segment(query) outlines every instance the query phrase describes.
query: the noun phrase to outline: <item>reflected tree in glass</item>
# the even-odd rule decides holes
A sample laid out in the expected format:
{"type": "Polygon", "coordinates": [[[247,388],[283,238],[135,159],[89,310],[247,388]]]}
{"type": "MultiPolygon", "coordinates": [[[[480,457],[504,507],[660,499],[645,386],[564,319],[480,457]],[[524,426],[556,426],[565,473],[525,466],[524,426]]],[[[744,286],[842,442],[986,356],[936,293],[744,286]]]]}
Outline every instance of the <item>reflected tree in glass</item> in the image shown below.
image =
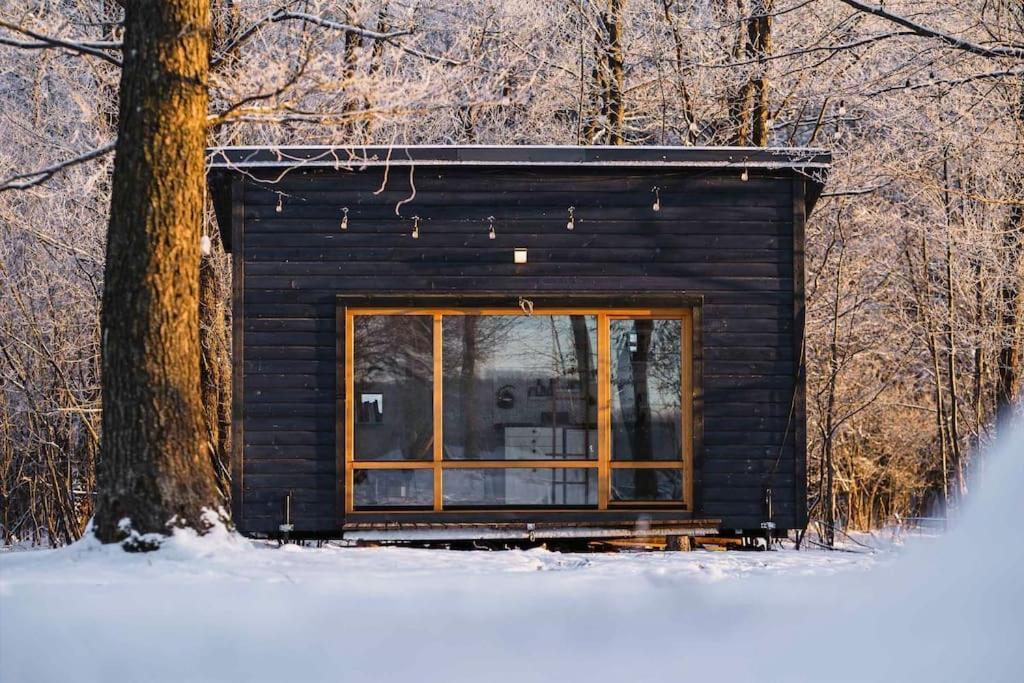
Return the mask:
{"type": "Polygon", "coordinates": [[[354,318],[353,342],[354,364],[354,456],[356,460],[432,460],[433,432],[433,322],[431,316],[361,315],[354,318]]]}
{"type": "Polygon", "coordinates": [[[592,316],[466,316],[446,316],[443,323],[444,373],[443,384],[445,457],[449,459],[596,459],[596,318],[592,316]]]}
{"type": "Polygon", "coordinates": [[[610,327],[613,460],[680,460],[682,439],[681,321],[677,320],[611,320],[610,327]]]}

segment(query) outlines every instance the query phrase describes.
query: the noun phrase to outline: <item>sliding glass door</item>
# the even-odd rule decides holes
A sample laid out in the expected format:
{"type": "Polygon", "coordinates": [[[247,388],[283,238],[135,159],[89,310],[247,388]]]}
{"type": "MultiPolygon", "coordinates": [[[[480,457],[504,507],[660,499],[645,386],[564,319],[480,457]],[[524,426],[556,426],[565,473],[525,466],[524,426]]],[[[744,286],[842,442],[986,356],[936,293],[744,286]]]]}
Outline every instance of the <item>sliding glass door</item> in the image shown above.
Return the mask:
{"type": "Polygon", "coordinates": [[[691,318],[688,310],[625,310],[551,309],[526,313],[518,309],[345,309],[345,440],[346,510],[599,509],[618,507],[686,506],[688,498],[691,432],[691,318]]]}

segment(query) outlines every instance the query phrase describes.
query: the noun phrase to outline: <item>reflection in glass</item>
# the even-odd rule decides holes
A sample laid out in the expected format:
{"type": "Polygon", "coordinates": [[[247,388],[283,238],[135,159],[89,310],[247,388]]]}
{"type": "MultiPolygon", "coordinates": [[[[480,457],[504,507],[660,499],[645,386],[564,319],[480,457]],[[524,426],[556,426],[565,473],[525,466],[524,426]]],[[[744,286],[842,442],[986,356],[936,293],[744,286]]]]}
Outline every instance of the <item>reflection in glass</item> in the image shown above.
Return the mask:
{"type": "Polygon", "coordinates": [[[445,506],[550,506],[559,505],[582,506],[596,505],[597,499],[597,470],[586,468],[551,468],[463,469],[446,469],[443,474],[443,502],[445,506]]]}
{"type": "Polygon", "coordinates": [[[443,355],[444,455],[445,459],[520,460],[597,459],[596,317],[555,315],[509,316],[465,316],[446,316],[443,320],[443,355]]]}
{"type": "Polygon", "coordinates": [[[663,460],[678,460],[682,457],[681,368],[681,322],[677,320],[610,320],[610,329],[612,459],[640,461],[663,460]]]}
{"type": "Polygon", "coordinates": [[[356,460],[430,460],[433,456],[433,325],[431,316],[361,315],[354,317],[354,456],[356,460]]]}
{"type": "Polygon", "coordinates": [[[355,470],[354,475],[354,507],[395,507],[422,506],[429,507],[433,505],[433,469],[387,469],[385,470],[355,470]]]}
{"type": "Polygon", "coordinates": [[[611,476],[611,499],[618,501],[681,501],[683,496],[682,491],[683,479],[682,472],[677,469],[613,469],[611,476]]]}

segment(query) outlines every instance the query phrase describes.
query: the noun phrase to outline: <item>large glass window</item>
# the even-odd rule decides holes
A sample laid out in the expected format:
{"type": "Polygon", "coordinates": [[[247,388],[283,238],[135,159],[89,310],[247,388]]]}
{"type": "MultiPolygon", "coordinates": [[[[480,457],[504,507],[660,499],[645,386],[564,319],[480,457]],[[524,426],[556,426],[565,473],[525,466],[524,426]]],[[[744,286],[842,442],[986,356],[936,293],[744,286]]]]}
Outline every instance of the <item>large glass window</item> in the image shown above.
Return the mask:
{"type": "Polygon", "coordinates": [[[429,469],[391,469],[377,470],[357,470],[354,479],[354,503],[357,508],[390,507],[433,507],[433,472],[429,469]]]}
{"type": "Polygon", "coordinates": [[[597,362],[596,317],[580,315],[463,315],[443,318],[443,351],[444,459],[470,460],[560,460],[597,459],[597,362]]]}
{"type": "Polygon", "coordinates": [[[682,423],[681,320],[622,319],[610,321],[612,459],[636,461],[663,460],[679,460],[682,448],[682,423]]]}
{"type": "Polygon", "coordinates": [[[433,328],[431,316],[366,315],[354,317],[354,454],[356,460],[432,460],[433,428],[433,328]]]}
{"type": "Polygon", "coordinates": [[[621,469],[617,468],[612,470],[611,479],[611,497],[613,501],[678,501],[683,499],[683,472],[678,469],[621,469]]]}
{"type": "Polygon", "coordinates": [[[346,511],[397,509],[542,508],[587,508],[685,506],[688,500],[692,387],[690,383],[692,319],[688,310],[609,311],[582,309],[521,310],[517,309],[349,309],[345,311],[345,430],[344,438],[346,511]]]}
{"type": "Polygon", "coordinates": [[[464,469],[445,469],[443,476],[444,505],[449,506],[474,506],[493,507],[513,505],[518,506],[592,506],[597,504],[598,469],[570,468],[510,468],[464,469]]]}

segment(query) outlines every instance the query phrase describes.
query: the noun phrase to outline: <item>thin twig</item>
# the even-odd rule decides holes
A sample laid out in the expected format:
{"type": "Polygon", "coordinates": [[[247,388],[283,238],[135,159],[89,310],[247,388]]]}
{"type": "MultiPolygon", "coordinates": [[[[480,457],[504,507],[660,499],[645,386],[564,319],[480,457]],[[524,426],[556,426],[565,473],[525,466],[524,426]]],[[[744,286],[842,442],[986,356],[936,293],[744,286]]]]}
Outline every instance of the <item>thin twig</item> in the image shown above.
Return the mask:
{"type": "Polygon", "coordinates": [[[97,148],[78,156],[41,169],[13,175],[0,182],[0,192],[11,190],[21,190],[35,187],[45,182],[58,173],[69,168],[104,156],[116,148],[116,142],[111,142],[101,147],[97,148]]]}
{"type": "Polygon", "coordinates": [[[908,29],[918,36],[936,39],[954,48],[987,58],[1001,58],[1010,57],[1024,60],[1024,49],[1008,45],[988,47],[971,42],[940,30],[929,27],[888,11],[881,6],[875,7],[856,0],[839,0],[843,3],[861,12],[879,17],[908,29]]]}

